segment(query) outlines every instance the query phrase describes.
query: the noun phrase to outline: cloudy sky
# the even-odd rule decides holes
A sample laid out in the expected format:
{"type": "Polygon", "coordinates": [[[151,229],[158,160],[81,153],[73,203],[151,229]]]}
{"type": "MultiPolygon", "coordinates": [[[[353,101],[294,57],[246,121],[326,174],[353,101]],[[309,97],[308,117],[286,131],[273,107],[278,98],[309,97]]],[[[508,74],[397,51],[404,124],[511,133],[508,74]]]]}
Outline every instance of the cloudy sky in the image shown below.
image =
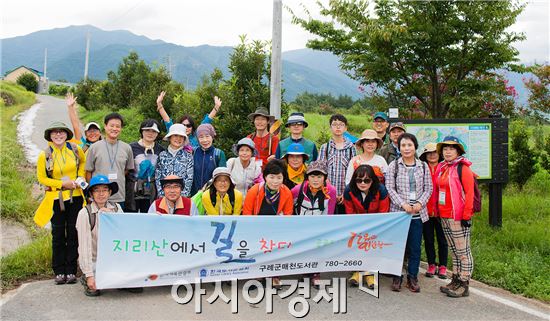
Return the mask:
{"type": "MultiPolygon", "coordinates": [[[[239,40],[238,35],[246,34],[249,39],[258,39],[267,40],[271,38],[273,1],[267,0],[182,0],[178,1],[156,0],[110,0],[76,1],[72,0],[20,1],[0,1],[1,21],[0,39],[29,34],[35,31],[77,25],[90,24],[105,30],[123,29],[151,38],[186,46],[192,46],[204,44],[234,46],[239,40]]],[[[525,62],[540,61],[550,61],[550,11],[549,0],[526,0],[527,6],[512,30],[526,32],[527,40],[516,45],[520,52],[520,59],[525,62]]],[[[291,22],[290,13],[283,9],[283,51],[305,48],[306,40],[312,36],[291,22]]],[[[291,8],[297,13],[302,13],[300,4],[304,4],[310,11],[314,17],[318,17],[315,0],[283,0],[283,3],[291,8]]]]}

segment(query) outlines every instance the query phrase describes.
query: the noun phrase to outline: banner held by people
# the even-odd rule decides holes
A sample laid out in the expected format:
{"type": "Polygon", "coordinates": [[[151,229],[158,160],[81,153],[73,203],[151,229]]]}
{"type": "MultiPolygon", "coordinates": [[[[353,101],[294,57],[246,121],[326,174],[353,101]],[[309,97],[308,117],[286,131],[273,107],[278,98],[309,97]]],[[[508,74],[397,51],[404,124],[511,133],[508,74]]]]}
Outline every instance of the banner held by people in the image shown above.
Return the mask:
{"type": "Polygon", "coordinates": [[[194,217],[144,214],[114,214],[100,213],[99,218],[99,233],[96,276],[97,287],[101,289],[170,285],[183,280],[190,282],[207,282],[321,272],[346,271],[377,271],[390,274],[400,274],[411,216],[400,212],[385,214],[368,214],[333,216],[261,216],[257,217],[243,216],[198,216],[194,217]]]}

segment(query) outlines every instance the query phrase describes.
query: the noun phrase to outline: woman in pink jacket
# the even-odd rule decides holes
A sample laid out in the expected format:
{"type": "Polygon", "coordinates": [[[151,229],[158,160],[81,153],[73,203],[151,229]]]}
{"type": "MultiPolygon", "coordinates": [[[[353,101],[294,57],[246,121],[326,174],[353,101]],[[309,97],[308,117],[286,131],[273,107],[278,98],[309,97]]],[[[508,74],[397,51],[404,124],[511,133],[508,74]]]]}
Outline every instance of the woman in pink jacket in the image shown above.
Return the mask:
{"type": "Polygon", "coordinates": [[[469,282],[473,269],[473,261],[470,244],[471,226],[471,218],[473,214],[475,180],[474,174],[470,168],[472,163],[462,155],[466,152],[457,137],[447,136],[444,141],[437,144],[437,151],[445,160],[438,165],[436,172],[437,182],[434,187],[434,192],[437,197],[437,211],[441,220],[442,228],[450,248],[453,264],[453,273],[452,280],[448,285],[439,287],[441,291],[452,297],[464,297],[469,295],[469,282]]]}

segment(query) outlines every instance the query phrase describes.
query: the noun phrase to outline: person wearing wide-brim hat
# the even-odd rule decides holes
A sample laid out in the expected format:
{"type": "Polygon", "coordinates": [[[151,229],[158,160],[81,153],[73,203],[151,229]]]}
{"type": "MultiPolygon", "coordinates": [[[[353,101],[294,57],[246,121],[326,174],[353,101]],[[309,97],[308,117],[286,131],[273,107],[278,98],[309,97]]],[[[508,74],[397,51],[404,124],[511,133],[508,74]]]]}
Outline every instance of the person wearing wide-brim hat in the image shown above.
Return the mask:
{"type": "Polygon", "coordinates": [[[308,123],[305,118],[304,114],[300,112],[293,112],[289,117],[285,126],[287,127],[290,133],[290,136],[280,141],[278,145],[277,149],[275,153],[275,157],[279,159],[283,157],[286,153],[289,146],[294,143],[298,143],[303,145],[305,151],[309,157],[306,164],[316,160],[318,156],[318,151],[315,143],[314,142],[303,137],[304,129],[308,127],[308,123]]]}
{"type": "Polygon", "coordinates": [[[464,157],[465,148],[456,136],[446,136],[443,141],[437,144],[437,150],[444,160],[437,165],[435,176],[437,178],[433,193],[437,196],[437,210],[446,239],[451,251],[451,255],[453,262],[453,274],[451,282],[445,286],[439,288],[450,297],[464,297],[469,295],[469,282],[473,268],[473,259],[470,245],[471,221],[474,211],[475,183],[475,175],[471,169],[472,162],[464,157]]]}
{"type": "MultiPolygon", "coordinates": [[[[429,220],[423,223],[423,237],[428,263],[428,267],[425,273],[426,277],[432,277],[437,274],[441,279],[446,279],[447,265],[448,247],[437,212],[437,194],[433,192],[427,204],[429,220]],[[439,263],[436,262],[435,240],[437,238],[439,263]]],[[[444,159],[437,153],[437,144],[432,142],[427,144],[426,144],[419,159],[427,163],[430,170],[433,185],[435,186],[437,182],[437,178],[435,174],[438,163],[444,159]]]]}
{"type": "Polygon", "coordinates": [[[158,196],[164,196],[164,192],[162,187],[161,180],[170,175],[177,175],[184,183],[181,191],[183,196],[190,197],[192,194],[192,187],[194,175],[194,155],[184,147],[189,145],[185,126],[181,124],[173,124],[170,128],[168,133],[164,138],[165,141],[169,141],[169,145],[167,149],[160,152],[156,164],[154,177],[158,196]]]}
{"type": "Polygon", "coordinates": [[[202,202],[206,215],[240,215],[242,210],[243,198],[242,194],[239,190],[235,189],[235,182],[233,181],[231,173],[229,169],[225,167],[218,167],[213,171],[212,183],[208,189],[202,194],[202,202]]]}
{"type": "Polygon", "coordinates": [[[390,141],[383,146],[379,151],[379,155],[385,158],[386,162],[389,164],[394,160],[401,156],[397,141],[402,134],[406,132],[406,128],[402,122],[396,122],[391,124],[390,123],[389,131],[390,141]]]}
{"type": "Polygon", "coordinates": [[[269,111],[264,107],[258,107],[255,112],[248,115],[248,117],[253,123],[255,127],[255,132],[247,136],[249,138],[253,140],[258,154],[257,161],[261,160],[263,168],[267,164],[268,160],[274,158],[275,153],[279,143],[279,139],[277,135],[274,135],[269,132],[269,126],[275,121],[275,117],[269,114],[269,111]]]}
{"type": "Polygon", "coordinates": [[[355,156],[350,160],[350,164],[346,171],[345,181],[346,185],[350,184],[351,179],[356,168],[361,165],[368,165],[372,166],[381,183],[384,183],[384,173],[386,172],[388,164],[382,156],[376,154],[376,151],[382,147],[383,143],[382,139],[378,137],[376,131],[372,129],[365,129],[362,134],[355,144],[357,148],[361,153],[355,156]]]}
{"type": "Polygon", "coordinates": [[[303,145],[299,143],[293,143],[288,146],[286,153],[283,157],[287,164],[287,175],[288,177],[285,181],[285,185],[290,189],[294,188],[295,185],[301,184],[304,180],[307,167],[306,162],[309,158],[309,155],[306,153],[303,145]]]}
{"type": "Polygon", "coordinates": [[[92,202],[79,211],[76,223],[76,227],[78,234],[78,245],[79,265],[82,272],[82,283],[84,287],[84,292],[86,296],[99,296],[101,291],[97,289],[95,279],[95,269],[97,253],[97,245],[99,212],[122,212],[121,208],[117,203],[109,201],[109,197],[118,191],[118,183],[109,181],[108,177],[103,175],[96,175],[91,178],[88,186],[85,191],[86,195],[90,197],[92,202]]]}
{"type": "MultiPolygon", "coordinates": [[[[149,207],[148,213],[154,213],[164,215],[181,215],[190,216],[199,215],[197,207],[191,199],[182,195],[182,191],[186,183],[183,178],[176,175],[172,174],[164,177],[158,180],[163,192],[163,196],[155,200],[149,207]]],[[[175,123],[172,127],[177,125],[175,123]]]]}
{"type": "Polygon", "coordinates": [[[241,192],[245,199],[248,189],[254,185],[263,181],[261,164],[255,161],[256,151],[254,142],[249,138],[245,137],[238,141],[232,148],[233,152],[237,157],[230,158],[227,162],[227,168],[230,170],[232,178],[235,183],[235,188],[241,192]]]}
{"type": "Polygon", "coordinates": [[[38,155],[36,172],[39,183],[46,187],[45,196],[35,213],[34,220],[41,228],[51,221],[52,231],[52,266],[55,276],[55,284],[76,283],[78,249],[78,243],[75,225],[78,214],[84,203],[83,193],[80,182],[84,182],[86,157],[82,149],[74,143],[68,141],[73,137],[73,133],[66,124],[57,121],[50,124],[44,133],[44,137],[48,142],[48,147],[38,155]]]}

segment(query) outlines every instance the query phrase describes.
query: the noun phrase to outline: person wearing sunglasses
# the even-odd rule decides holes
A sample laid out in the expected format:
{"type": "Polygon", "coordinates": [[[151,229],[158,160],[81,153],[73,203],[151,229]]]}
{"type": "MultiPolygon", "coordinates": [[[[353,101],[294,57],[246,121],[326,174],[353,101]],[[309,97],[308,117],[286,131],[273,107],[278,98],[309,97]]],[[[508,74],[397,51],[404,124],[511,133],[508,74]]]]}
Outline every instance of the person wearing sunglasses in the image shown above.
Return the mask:
{"type": "MultiPolygon", "coordinates": [[[[390,207],[390,203],[388,193],[385,187],[379,180],[372,166],[364,164],[357,167],[353,173],[350,183],[346,187],[343,195],[345,212],[347,214],[387,213],[390,207]]],[[[360,272],[354,272],[348,281],[351,286],[358,286],[360,279],[360,272]]],[[[366,279],[368,288],[374,288],[374,277],[370,274],[366,279]]]]}

